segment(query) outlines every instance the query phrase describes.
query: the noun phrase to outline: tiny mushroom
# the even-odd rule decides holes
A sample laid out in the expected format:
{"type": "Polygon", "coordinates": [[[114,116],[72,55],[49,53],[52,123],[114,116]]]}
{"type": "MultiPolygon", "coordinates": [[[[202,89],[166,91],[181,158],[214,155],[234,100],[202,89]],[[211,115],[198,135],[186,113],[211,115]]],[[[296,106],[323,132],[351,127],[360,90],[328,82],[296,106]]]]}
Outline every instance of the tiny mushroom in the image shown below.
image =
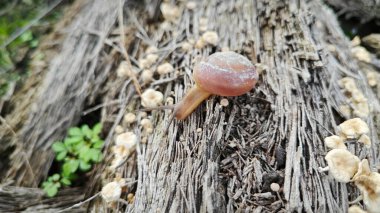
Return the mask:
{"type": "Polygon", "coordinates": [[[320,169],[324,171],[328,170],[330,175],[332,175],[338,182],[342,182],[346,183],[350,181],[351,178],[355,175],[358,170],[359,162],[360,162],[359,158],[348,151],[344,149],[331,149],[333,150],[329,151],[325,157],[326,162],[327,160],[328,167],[320,169]]]}
{"type": "Polygon", "coordinates": [[[147,89],[141,96],[141,103],[143,107],[156,107],[162,103],[163,99],[163,94],[160,92],[153,89],[147,89]]]}
{"type": "Polygon", "coordinates": [[[348,213],[366,213],[368,212],[364,210],[360,207],[356,205],[354,205],[350,207],[349,206],[348,213]]]}
{"type": "Polygon", "coordinates": [[[174,22],[178,19],[181,14],[181,13],[178,7],[169,3],[161,3],[161,4],[160,8],[163,16],[165,20],[172,22],[174,22]]]}
{"type": "Polygon", "coordinates": [[[369,137],[370,136],[368,136],[365,134],[363,134],[363,136],[362,134],[358,140],[358,142],[363,144],[368,148],[372,147],[371,146],[371,141],[369,137]]]}
{"type": "Polygon", "coordinates": [[[128,112],[130,113],[125,114],[123,119],[125,123],[129,124],[133,123],[136,119],[136,115],[134,113],[128,112]]]}
{"type": "Polygon", "coordinates": [[[358,177],[362,175],[366,175],[366,176],[370,175],[371,171],[370,167],[369,166],[368,160],[367,159],[363,159],[359,164],[357,173],[354,175],[352,179],[354,180],[358,177]]]}
{"type": "Polygon", "coordinates": [[[146,84],[147,84],[153,81],[153,73],[150,69],[146,69],[142,71],[141,76],[142,81],[146,84]]]}
{"type": "Polygon", "coordinates": [[[336,135],[334,135],[332,136],[326,137],[324,140],[325,145],[329,148],[332,149],[347,149],[346,145],[344,143],[344,139],[336,135]]]}
{"type": "Polygon", "coordinates": [[[153,127],[152,123],[149,119],[145,118],[143,119],[142,119],[140,123],[141,123],[141,125],[143,128],[145,132],[149,134],[153,132],[153,127]]]}
{"type": "Polygon", "coordinates": [[[279,192],[280,188],[279,184],[277,183],[271,183],[270,187],[273,192],[279,192]]]}
{"type": "Polygon", "coordinates": [[[100,194],[101,194],[102,198],[107,202],[111,202],[118,201],[120,198],[122,191],[122,186],[117,182],[115,181],[107,183],[104,187],[103,185],[103,187],[100,194]]]}
{"type": "Polygon", "coordinates": [[[132,152],[134,151],[137,143],[137,136],[132,132],[127,132],[121,134],[116,137],[116,145],[113,150],[114,154],[118,157],[122,157],[123,158],[127,156],[132,152]]]}
{"type": "Polygon", "coordinates": [[[207,31],[202,35],[202,39],[208,44],[212,44],[210,45],[216,46],[218,43],[219,39],[218,34],[214,31],[207,31]]]}
{"type": "Polygon", "coordinates": [[[379,213],[380,211],[380,174],[376,172],[372,172],[368,175],[360,175],[355,177],[354,182],[361,192],[363,200],[363,202],[367,209],[369,213],[379,213]]]}
{"type": "Polygon", "coordinates": [[[157,67],[157,72],[161,75],[167,74],[173,72],[174,68],[173,67],[170,63],[166,62],[162,64],[157,67]]]}
{"type": "Polygon", "coordinates": [[[126,61],[122,61],[119,65],[117,69],[117,76],[120,77],[127,77],[129,76],[128,63],[126,61]]]}
{"type": "Polygon", "coordinates": [[[340,124],[339,127],[340,131],[343,135],[344,136],[348,138],[357,138],[361,135],[363,134],[367,134],[369,131],[368,125],[362,119],[358,118],[355,118],[348,120],[340,124]]]}

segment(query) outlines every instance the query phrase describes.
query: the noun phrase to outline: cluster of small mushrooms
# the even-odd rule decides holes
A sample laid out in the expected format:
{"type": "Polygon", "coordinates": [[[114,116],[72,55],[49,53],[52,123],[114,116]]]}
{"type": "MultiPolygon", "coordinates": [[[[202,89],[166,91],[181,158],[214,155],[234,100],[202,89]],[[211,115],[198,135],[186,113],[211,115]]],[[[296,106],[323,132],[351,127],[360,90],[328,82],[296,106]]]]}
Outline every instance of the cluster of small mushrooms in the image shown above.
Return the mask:
{"type": "MultiPolygon", "coordinates": [[[[353,182],[360,191],[361,192],[361,196],[350,204],[358,203],[362,199],[368,213],[380,213],[380,174],[371,170],[367,159],[360,159],[349,151],[348,151],[345,143],[353,142],[357,142],[366,148],[371,148],[371,141],[368,135],[369,131],[368,125],[361,118],[353,118],[342,123],[338,126],[339,130],[338,135],[326,137],[324,141],[326,147],[331,149],[325,156],[328,166],[324,168],[320,168],[320,172],[327,171],[337,182],[346,183],[353,182]]],[[[349,213],[361,213],[366,212],[356,205],[354,205],[349,208],[349,213]]]]}

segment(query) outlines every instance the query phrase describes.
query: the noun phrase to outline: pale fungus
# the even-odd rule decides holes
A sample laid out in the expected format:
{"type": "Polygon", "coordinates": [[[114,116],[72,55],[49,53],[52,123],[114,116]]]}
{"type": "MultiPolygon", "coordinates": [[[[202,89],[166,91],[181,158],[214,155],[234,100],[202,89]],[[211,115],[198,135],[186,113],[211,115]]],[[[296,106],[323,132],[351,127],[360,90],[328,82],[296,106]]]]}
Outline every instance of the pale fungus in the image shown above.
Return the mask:
{"type": "Polygon", "coordinates": [[[148,54],[146,57],[146,59],[150,66],[154,64],[156,61],[157,63],[157,61],[159,57],[157,54],[148,54]]]}
{"type": "Polygon", "coordinates": [[[169,3],[161,3],[161,4],[160,8],[163,16],[165,20],[169,21],[174,22],[178,19],[181,14],[179,8],[176,6],[169,3]]]}
{"type": "Polygon", "coordinates": [[[228,99],[224,98],[220,100],[220,105],[224,107],[227,107],[229,103],[228,99]]]}
{"type": "Polygon", "coordinates": [[[208,44],[210,44],[214,46],[216,46],[218,43],[219,39],[218,34],[214,31],[208,31],[206,32],[202,35],[202,39],[208,44]]]}
{"type": "Polygon", "coordinates": [[[149,54],[153,54],[157,52],[158,51],[157,47],[153,46],[149,46],[145,51],[145,53],[149,54]]]}
{"type": "Polygon", "coordinates": [[[119,65],[117,69],[117,76],[120,77],[129,77],[128,63],[126,61],[122,61],[119,65]]]}
{"type": "Polygon", "coordinates": [[[360,61],[366,62],[369,63],[371,62],[371,56],[370,54],[364,47],[360,46],[356,46],[351,49],[351,51],[354,57],[360,61]]]}
{"type": "Polygon", "coordinates": [[[368,212],[373,213],[379,213],[380,211],[380,174],[376,172],[372,172],[368,175],[360,175],[355,177],[354,182],[355,184],[361,192],[363,200],[363,202],[368,212]]]}
{"type": "Polygon", "coordinates": [[[359,158],[348,151],[344,149],[331,149],[333,150],[329,151],[325,157],[326,162],[327,160],[328,167],[320,169],[323,171],[329,171],[329,173],[335,179],[339,182],[343,182],[345,183],[349,182],[351,178],[355,175],[358,170],[358,166],[360,161],[359,158]]]}
{"type": "Polygon", "coordinates": [[[369,71],[366,76],[367,78],[368,84],[372,87],[376,86],[377,85],[378,77],[378,73],[374,71],[369,71]]]}
{"type": "Polygon", "coordinates": [[[109,183],[108,183],[104,186],[103,187],[100,194],[101,194],[102,198],[107,202],[111,202],[118,201],[120,198],[122,192],[122,188],[120,184],[118,182],[114,181],[109,183]]]}
{"type": "Polygon", "coordinates": [[[117,157],[121,157],[123,158],[128,156],[128,155],[134,151],[137,144],[137,136],[132,132],[127,132],[119,135],[116,138],[115,146],[113,147],[113,151],[116,156],[117,157]]]}
{"type": "Polygon", "coordinates": [[[195,9],[197,5],[196,2],[193,1],[189,1],[188,3],[187,1],[186,8],[190,10],[194,10],[195,9]]]}
{"type": "Polygon", "coordinates": [[[356,181],[355,180],[356,178],[362,175],[366,175],[366,176],[370,175],[371,171],[370,167],[369,166],[368,160],[367,159],[363,159],[359,164],[357,173],[353,176],[352,180],[356,181]]]}
{"type": "Polygon", "coordinates": [[[162,64],[157,67],[157,72],[161,75],[167,74],[173,72],[174,70],[173,66],[169,63],[165,62],[167,63],[162,64]]]}
{"type": "Polygon", "coordinates": [[[124,128],[120,125],[117,125],[115,128],[115,132],[116,134],[120,134],[124,132],[124,128]]]}
{"type": "Polygon", "coordinates": [[[147,89],[141,96],[141,105],[144,107],[152,107],[152,108],[156,107],[162,103],[163,99],[163,94],[160,92],[153,89],[147,89]]]}
{"type": "Polygon", "coordinates": [[[188,42],[183,42],[181,46],[182,50],[185,52],[189,52],[193,47],[193,45],[188,42]]]}
{"type": "Polygon", "coordinates": [[[271,183],[270,187],[273,192],[279,192],[280,188],[280,185],[277,183],[271,183]]]}
{"type": "Polygon", "coordinates": [[[368,136],[365,134],[364,134],[360,136],[358,140],[358,142],[363,144],[368,148],[372,147],[371,146],[371,141],[369,137],[370,136],[368,136]]]}
{"type": "Polygon", "coordinates": [[[147,84],[153,81],[153,73],[150,69],[146,69],[142,71],[141,76],[142,81],[146,84],[147,84]]]}
{"type": "Polygon", "coordinates": [[[349,206],[348,213],[366,213],[368,212],[364,210],[360,207],[356,205],[354,205],[350,207],[349,206]]]}
{"type": "Polygon", "coordinates": [[[145,132],[149,134],[153,132],[153,126],[151,121],[149,120],[151,119],[144,118],[146,119],[142,119],[140,123],[143,128],[145,132]]]}
{"type": "Polygon", "coordinates": [[[327,137],[324,140],[325,146],[331,149],[347,149],[346,145],[344,143],[344,139],[336,135],[331,136],[327,137]]]}
{"type": "Polygon", "coordinates": [[[339,125],[339,129],[342,134],[348,138],[357,138],[361,135],[363,134],[367,134],[369,131],[368,125],[362,119],[358,118],[352,118],[354,119],[350,119],[344,122],[339,125]]]}
{"type": "Polygon", "coordinates": [[[136,119],[136,115],[134,113],[128,112],[130,113],[125,114],[123,119],[125,123],[129,124],[133,123],[136,119]]]}

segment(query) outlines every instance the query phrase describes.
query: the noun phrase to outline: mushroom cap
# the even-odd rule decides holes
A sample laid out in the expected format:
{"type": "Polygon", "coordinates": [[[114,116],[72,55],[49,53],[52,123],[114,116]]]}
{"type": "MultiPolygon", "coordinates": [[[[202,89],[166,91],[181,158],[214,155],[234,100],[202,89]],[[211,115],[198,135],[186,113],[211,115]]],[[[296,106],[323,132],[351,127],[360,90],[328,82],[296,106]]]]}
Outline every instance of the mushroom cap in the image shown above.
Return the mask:
{"type": "Polygon", "coordinates": [[[370,167],[369,166],[368,160],[367,159],[363,159],[359,164],[358,166],[358,170],[356,174],[354,175],[352,179],[355,181],[356,179],[357,178],[362,175],[366,175],[366,176],[370,175],[371,171],[370,167]]]}
{"type": "Polygon", "coordinates": [[[234,52],[218,52],[211,55],[204,61],[195,66],[193,75],[196,83],[200,88],[212,94],[223,96],[236,96],[241,95],[251,90],[256,84],[258,77],[256,70],[252,63],[245,57],[234,52]]]}
{"type": "Polygon", "coordinates": [[[114,181],[109,183],[108,183],[102,188],[101,193],[102,198],[107,202],[110,202],[115,201],[119,199],[121,195],[122,189],[119,183],[118,183],[114,181]]]}
{"type": "Polygon", "coordinates": [[[350,119],[340,124],[339,126],[341,133],[348,137],[352,137],[356,138],[361,135],[369,132],[369,128],[365,121],[359,118],[352,118],[354,119],[350,119]]]}
{"type": "Polygon", "coordinates": [[[325,145],[329,148],[332,149],[347,149],[346,145],[344,143],[344,139],[336,135],[331,135],[333,136],[326,137],[324,140],[325,145]]]}
{"type": "Polygon", "coordinates": [[[368,212],[375,213],[380,213],[380,174],[376,172],[372,172],[368,175],[361,175],[355,178],[355,185],[358,187],[362,194],[363,198],[363,202],[367,208],[368,212]]]}
{"type": "Polygon", "coordinates": [[[350,207],[349,206],[348,213],[366,213],[368,212],[363,210],[363,209],[356,205],[354,205],[350,207]]]}
{"type": "Polygon", "coordinates": [[[344,149],[334,149],[330,151],[329,151],[325,157],[326,162],[327,161],[329,169],[329,173],[339,182],[343,182],[346,183],[350,181],[351,177],[352,177],[357,173],[360,160],[359,159],[359,158],[348,151],[344,149]]]}

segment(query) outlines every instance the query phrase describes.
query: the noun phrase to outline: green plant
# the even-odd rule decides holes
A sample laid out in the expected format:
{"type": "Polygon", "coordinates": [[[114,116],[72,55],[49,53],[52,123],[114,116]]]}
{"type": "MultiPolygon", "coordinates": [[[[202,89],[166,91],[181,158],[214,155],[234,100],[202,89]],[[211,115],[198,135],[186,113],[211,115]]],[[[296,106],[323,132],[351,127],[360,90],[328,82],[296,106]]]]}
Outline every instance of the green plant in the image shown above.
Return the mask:
{"type": "Polygon", "coordinates": [[[68,132],[68,136],[62,141],[55,142],[52,146],[53,151],[56,153],[56,159],[58,162],[62,162],[61,167],[61,173],[50,176],[42,185],[44,190],[49,197],[55,196],[62,185],[69,186],[78,176],[78,172],[85,172],[91,169],[92,165],[101,161],[102,159],[102,154],[101,150],[103,146],[104,142],[99,136],[102,128],[100,124],[96,124],[91,130],[88,125],[84,125],[80,128],[76,127],[70,128],[68,132]]]}

